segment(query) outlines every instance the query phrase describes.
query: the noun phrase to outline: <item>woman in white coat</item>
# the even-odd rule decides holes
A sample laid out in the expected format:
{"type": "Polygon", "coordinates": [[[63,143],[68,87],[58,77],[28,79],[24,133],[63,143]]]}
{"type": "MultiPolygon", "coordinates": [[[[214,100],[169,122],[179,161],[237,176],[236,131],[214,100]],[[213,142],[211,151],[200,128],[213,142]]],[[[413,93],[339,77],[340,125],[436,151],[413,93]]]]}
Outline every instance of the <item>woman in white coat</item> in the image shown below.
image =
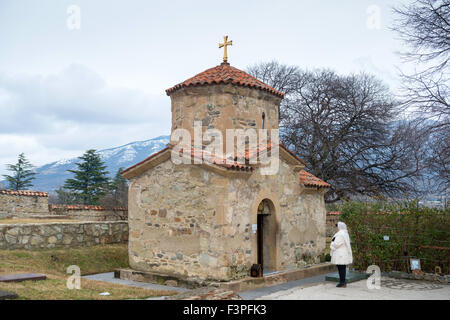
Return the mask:
{"type": "Polygon", "coordinates": [[[346,224],[342,222],[338,222],[337,227],[338,227],[338,231],[334,236],[330,245],[331,263],[337,265],[340,281],[337,287],[341,287],[346,288],[346,282],[345,280],[346,276],[346,266],[353,262],[351,245],[349,236],[346,224]]]}

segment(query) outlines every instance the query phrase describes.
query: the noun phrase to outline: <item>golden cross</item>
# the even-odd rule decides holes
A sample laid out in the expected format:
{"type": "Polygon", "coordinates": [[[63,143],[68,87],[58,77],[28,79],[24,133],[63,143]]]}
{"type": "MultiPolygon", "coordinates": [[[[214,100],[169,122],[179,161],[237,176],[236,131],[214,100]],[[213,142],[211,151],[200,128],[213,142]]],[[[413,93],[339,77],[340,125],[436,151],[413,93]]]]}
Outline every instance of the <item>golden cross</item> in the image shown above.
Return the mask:
{"type": "Polygon", "coordinates": [[[223,62],[227,63],[227,58],[228,60],[227,53],[227,47],[228,45],[232,45],[232,41],[228,41],[228,36],[224,36],[224,43],[220,44],[219,42],[219,48],[220,48],[224,47],[224,53],[223,62]]]}

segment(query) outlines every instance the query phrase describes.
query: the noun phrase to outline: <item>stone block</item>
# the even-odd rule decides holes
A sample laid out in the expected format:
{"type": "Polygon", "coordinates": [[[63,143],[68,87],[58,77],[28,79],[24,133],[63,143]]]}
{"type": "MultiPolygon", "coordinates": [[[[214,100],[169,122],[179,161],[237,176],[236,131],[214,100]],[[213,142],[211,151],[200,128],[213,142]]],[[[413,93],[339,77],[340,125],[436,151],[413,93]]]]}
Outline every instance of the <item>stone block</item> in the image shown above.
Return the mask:
{"type": "Polygon", "coordinates": [[[15,227],[11,228],[8,230],[6,232],[7,235],[16,236],[18,235],[20,230],[22,230],[18,227],[15,227]]]}
{"type": "Polygon", "coordinates": [[[58,241],[57,240],[56,236],[50,236],[49,238],[48,236],[47,242],[50,244],[54,244],[58,241]]]}
{"type": "Polygon", "coordinates": [[[16,238],[18,237],[9,234],[5,234],[5,239],[8,244],[16,244],[18,239],[16,238]]]}
{"type": "Polygon", "coordinates": [[[159,211],[158,216],[161,217],[165,218],[167,215],[167,211],[164,207],[163,209],[159,209],[159,211]]]}

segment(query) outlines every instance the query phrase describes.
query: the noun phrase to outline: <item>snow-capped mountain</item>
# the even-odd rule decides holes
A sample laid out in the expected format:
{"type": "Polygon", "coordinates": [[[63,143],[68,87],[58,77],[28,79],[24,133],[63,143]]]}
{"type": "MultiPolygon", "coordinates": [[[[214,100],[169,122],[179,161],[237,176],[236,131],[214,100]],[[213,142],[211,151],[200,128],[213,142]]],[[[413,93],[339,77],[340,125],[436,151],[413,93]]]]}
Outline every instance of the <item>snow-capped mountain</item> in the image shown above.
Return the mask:
{"type": "MultiPolygon", "coordinates": [[[[120,167],[127,168],[141,161],[164,148],[169,142],[171,136],[160,136],[149,140],[133,142],[122,146],[97,151],[107,166],[107,170],[110,176],[114,176],[120,167]]],[[[33,182],[32,190],[45,191],[51,192],[63,185],[66,179],[70,178],[74,175],[66,170],[77,170],[76,163],[80,161],[79,158],[65,159],[44,165],[35,169],[37,173],[36,178],[33,182]]]]}

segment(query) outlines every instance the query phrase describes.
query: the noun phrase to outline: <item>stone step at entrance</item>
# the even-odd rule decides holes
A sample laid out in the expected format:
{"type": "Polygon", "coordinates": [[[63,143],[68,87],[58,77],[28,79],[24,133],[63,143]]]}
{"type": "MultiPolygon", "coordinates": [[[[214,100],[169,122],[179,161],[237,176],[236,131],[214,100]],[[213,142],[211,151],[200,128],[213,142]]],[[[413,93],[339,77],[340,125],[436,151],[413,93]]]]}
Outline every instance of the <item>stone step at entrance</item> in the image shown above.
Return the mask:
{"type": "MultiPolygon", "coordinates": [[[[366,279],[371,275],[367,273],[358,272],[354,271],[348,271],[347,269],[346,278],[346,282],[349,283],[358,281],[366,279]]],[[[333,272],[335,273],[330,273],[325,276],[325,281],[339,282],[339,276],[338,272],[333,272]]]]}
{"type": "Polygon", "coordinates": [[[197,281],[183,276],[177,277],[173,275],[166,275],[161,273],[146,271],[147,272],[128,269],[119,269],[115,271],[115,277],[125,280],[129,280],[154,283],[163,284],[170,280],[173,286],[177,286],[192,289],[204,286],[211,286],[229,291],[240,292],[262,287],[271,286],[288,282],[318,275],[325,275],[337,267],[329,263],[322,263],[313,266],[296,269],[278,271],[270,274],[266,274],[262,277],[253,278],[249,276],[241,279],[224,282],[206,281],[197,281]]]}
{"type": "Polygon", "coordinates": [[[263,269],[263,276],[266,276],[274,274],[279,273],[279,271],[266,269],[263,269]]]}
{"type": "Polygon", "coordinates": [[[19,282],[29,280],[46,280],[46,276],[42,274],[29,273],[26,273],[22,274],[13,274],[0,276],[0,282],[19,282]]]}

